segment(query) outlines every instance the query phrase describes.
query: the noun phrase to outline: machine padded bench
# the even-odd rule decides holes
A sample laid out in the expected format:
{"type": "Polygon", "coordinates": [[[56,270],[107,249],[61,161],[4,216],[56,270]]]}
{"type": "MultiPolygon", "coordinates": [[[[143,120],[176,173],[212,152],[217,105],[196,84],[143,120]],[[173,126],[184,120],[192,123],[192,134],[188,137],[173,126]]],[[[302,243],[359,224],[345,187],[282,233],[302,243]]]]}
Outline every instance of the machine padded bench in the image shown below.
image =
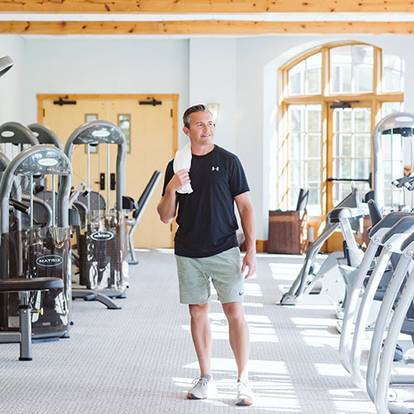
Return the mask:
{"type": "Polygon", "coordinates": [[[20,327],[18,333],[10,332],[4,332],[0,333],[0,342],[7,343],[20,343],[20,355],[19,360],[24,361],[28,361],[32,360],[32,344],[31,321],[31,307],[29,301],[29,292],[34,291],[41,291],[53,289],[63,289],[63,280],[58,278],[48,277],[40,277],[38,278],[28,279],[20,278],[0,280],[0,293],[8,293],[15,292],[24,293],[20,295],[19,312],[19,317],[20,327]]]}

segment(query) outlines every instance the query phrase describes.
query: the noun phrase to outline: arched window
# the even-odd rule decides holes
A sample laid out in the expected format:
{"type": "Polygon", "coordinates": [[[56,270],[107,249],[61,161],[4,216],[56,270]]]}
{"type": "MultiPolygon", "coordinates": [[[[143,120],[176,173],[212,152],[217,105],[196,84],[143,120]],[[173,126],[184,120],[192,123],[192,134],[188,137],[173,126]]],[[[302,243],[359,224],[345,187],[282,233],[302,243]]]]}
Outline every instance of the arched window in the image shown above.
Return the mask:
{"type": "MultiPolygon", "coordinates": [[[[295,207],[300,187],[310,189],[308,211],[313,215],[322,215],[343,199],[350,192],[352,185],[364,192],[369,189],[368,181],[371,169],[371,133],[377,122],[384,116],[393,111],[402,109],[404,63],[398,56],[383,54],[382,49],[368,44],[353,42],[343,42],[324,45],[309,51],[291,61],[281,68],[279,75],[280,95],[278,162],[278,206],[291,209],[295,207]]],[[[390,184],[385,190],[389,200],[393,198],[393,191],[390,184]]],[[[395,163],[394,158],[390,152],[389,167],[389,175],[395,163]]]]}

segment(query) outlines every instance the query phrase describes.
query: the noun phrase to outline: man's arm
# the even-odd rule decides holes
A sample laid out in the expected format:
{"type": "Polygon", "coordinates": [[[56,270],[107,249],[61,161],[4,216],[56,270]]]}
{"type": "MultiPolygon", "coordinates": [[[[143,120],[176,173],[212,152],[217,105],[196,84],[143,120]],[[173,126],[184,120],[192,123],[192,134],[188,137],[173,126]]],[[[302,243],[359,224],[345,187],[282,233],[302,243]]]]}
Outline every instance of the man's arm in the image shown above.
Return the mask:
{"type": "Polygon", "coordinates": [[[246,253],[243,259],[242,268],[243,273],[248,266],[248,271],[245,277],[247,278],[255,274],[256,270],[256,239],[255,234],[254,213],[252,204],[250,200],[249,192],[245,192],[235,197],[235,201],[241,218],[241,223],[245,237],[246,253]]]}
{"type": "Polygon", "coordinates": [[[167,185],[164,194],[161,199],[157,207],[157,211],[160,217],[161,221],[167,224],[171,219],[175,217],[176,213],[177,206],[176,191],[182,187],[186,184],[190,182],[188,170],[179,170],[171,179],[167,185]]]}

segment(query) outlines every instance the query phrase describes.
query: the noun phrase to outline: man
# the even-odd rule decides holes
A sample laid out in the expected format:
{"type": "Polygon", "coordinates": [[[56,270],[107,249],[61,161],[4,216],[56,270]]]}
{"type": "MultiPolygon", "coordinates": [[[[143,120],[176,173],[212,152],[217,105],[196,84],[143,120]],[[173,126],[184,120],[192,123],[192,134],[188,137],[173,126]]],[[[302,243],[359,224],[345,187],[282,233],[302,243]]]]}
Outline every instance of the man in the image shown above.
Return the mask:
{"type": "Polygon", "coordinates": [[[173,160],[167,165],[165,176],[163,194],[157,209],[162,221],[167,224],[176,214],[178,205],[177,222],[179,226],[175,238],[175,250],[180,292],[180,303],[188,304],[191,318],[191,331],[200,369],[200,379],[188,393],[188,399],[204,399],[214,395],[216,391],[210,368],[210,348],[211,336],[208,318],[208,300],[210,296],[210,279],[215,288],[229,324],[229,341],[234,354],[238,370],[237,383],[237,398],[236,405],[247,406],[253,404],[253,396],[248,383],[247,365],[249,350],[249,336],[242,303],[244,291],[243,285],[244,279],[254,274],[256,269],[256,252],[253,208],[249,196],[249,189],[241,163],[235,155],[214,144],[214,126],[212,115],[204,105],[196,105],[187,109],[183,116],[183,130],[190,140],[192,157],[190,170],[173,171],[173,160]],[[238,209],[244,234],[247,251],[241,263],[236,235],[237,223],[234,211],[234,201],[238,209]],[[193,192],[188,194],[176,193],[179,189],[191,182],[193,192]]]}

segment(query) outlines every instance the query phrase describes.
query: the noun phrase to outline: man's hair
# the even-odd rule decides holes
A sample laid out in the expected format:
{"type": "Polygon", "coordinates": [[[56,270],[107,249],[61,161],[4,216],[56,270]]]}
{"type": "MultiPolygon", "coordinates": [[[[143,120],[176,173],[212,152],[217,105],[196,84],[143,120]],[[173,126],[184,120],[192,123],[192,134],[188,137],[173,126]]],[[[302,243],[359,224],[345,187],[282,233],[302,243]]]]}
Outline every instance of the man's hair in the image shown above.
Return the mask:
{"type": "Polygon", "coordinates": [[[190,107],[184,112],[183,117],[183,123],[185,127],[189,128],[190,124],[190,116],[192,113],[199,112],[210,112],[205,104],[198,104],[190,107]]]}

